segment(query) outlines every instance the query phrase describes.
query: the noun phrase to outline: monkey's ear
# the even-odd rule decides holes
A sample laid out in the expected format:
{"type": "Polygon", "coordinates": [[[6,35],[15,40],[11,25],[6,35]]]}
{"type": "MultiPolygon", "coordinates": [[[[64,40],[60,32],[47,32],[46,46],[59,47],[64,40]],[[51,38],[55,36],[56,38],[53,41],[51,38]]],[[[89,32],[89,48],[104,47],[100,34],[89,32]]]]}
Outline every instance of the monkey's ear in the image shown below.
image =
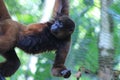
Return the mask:
{"type": "Polygon", "coordinates": [[[70,34],[74,33],[73,32],[72,30],[67,32],[70,34]]]}
{"type": "Polygon", "coordinates": [[[72,34],[74,31],[75,27],[71,27],[73,28],[70,28],[68,32],[70,33],[68,34],[72,34]]]}
{"type": "Polygon", "coordinates": [[[48,23],[47,21],[47,25],[50,26],[54,23],[54,20],[50,20],[48,23]]]}

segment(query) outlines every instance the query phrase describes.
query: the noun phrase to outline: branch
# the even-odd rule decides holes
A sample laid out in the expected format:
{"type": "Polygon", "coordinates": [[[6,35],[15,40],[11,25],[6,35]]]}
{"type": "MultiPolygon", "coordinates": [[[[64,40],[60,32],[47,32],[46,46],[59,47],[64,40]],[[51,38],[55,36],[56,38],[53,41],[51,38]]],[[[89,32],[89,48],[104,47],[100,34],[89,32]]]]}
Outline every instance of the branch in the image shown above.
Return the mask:
{"type": "Polygon", "coordinates": [[[94,73],[93,72],[89,70],[84,67],[80,67],[78,70],[78,72],[76,74],[76,80],[80,80],[80,79],[82,75],[82,74],[91,75],[96,75],[97,73],[98,72],[94,73]]]}

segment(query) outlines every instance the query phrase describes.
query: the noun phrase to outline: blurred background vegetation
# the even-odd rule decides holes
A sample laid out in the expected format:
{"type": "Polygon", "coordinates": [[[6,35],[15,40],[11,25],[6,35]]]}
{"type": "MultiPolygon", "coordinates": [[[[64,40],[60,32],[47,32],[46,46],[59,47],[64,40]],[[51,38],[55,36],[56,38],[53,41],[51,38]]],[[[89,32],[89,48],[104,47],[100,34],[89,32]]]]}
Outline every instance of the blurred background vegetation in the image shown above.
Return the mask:
{"type": "MultiPolygon", "coordinates": [[[[95,73],[98,69],[98,37],[100,29],[100,0],[70,0],[70,17],[74,20],[76,24],[76,28],[73,35],[72,36],[72,42],[71,49],[67,58],[66,62],[66,66],[72,71],[72,75],[69,79],[65,79],[56,77],[53,77],[51,74],[51,69],[54,59],[54,52],[46,52],[46,54],[42,54],[33,56],[34,55],[28,55],[24,52],[16,48],[17,54],[19,57],[21,61],[21,66],[19,69],[12,77],[6,79],[9,80],[76,80],[76,74],[81,67],[85,67],[87,69],[91,70],[91,72],[95,73]]],[[[27,25],[28,24],[36,22],[40,22],[42,17],[43,17],[44,6],[45,4],[45,0],[5,0],[5,2],[10,14],[14,20],[16,20],[22,23],[27,25]]],[[[119,60],[120,62],[120,21],[120,0],[114,0],[109,10],[109,13],[113,15],[112,16],[114,20],[114,36],[115,54],[115,68],[119,69],[120,67],[119,60]]],[[[93,75],[84,75],[84,73],[80,80],[93,80],[95,76],[93,75]]]]}

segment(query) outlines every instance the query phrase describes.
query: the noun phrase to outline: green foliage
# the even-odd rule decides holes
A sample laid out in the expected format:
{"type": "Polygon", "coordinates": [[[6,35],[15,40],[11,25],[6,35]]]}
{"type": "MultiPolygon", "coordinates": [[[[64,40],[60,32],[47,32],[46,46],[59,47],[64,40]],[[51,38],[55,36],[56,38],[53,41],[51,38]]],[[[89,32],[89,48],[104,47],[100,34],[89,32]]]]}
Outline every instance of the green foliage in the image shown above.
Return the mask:
{"type": "Polygon", "coordinates": [[[37,66],[36,66],[37,67],[36,73],[35,73],[35,80],[39,80],[40,78],[41,80],[49,80],[51,78],[51,75],[50,75],[51,69],[50,69],[53,63],[53,57],[55,56],[52,53],[48,53],[48,52],[45,54],[43,54],[38,58],[37,66]],[[43,77],[46,76],[46,77],[43,77]],[[45,75],[43,76],[43,75],[45,75]],[[47,54],[47,55],[46,54],[47,54]]]}
{"type": "Polygon", "coordinates": [[[5,61],[5,58],[0,55],[0,63],[5,61]]]}
{"type": "Polygon", "coordinates": [[[86,5],[93,5],[94,4],[94,0],[83,0],[83,3],[86,5]]]}
{"type": "Polygon", "coordinates": [[[120,34],[119,36],[120,32],[120,21],[119,23],[120,19],[120,9],[119,11],[120,5],[119,6],[120,2],[119,0],[115,0],[113,4],[111,6],[109,12],[113,17],[114,21],[114,33],[113,34],[114,38],[115,52],[114,66],[114,69],[119,70],[120,70],[120,61],[119,63],[120,59],[120,44],[119,46],[120,42],[120,34]]]}
{"type": "Polygon", "coordinates": [[[26,1],[22,0],[12,0],[14,1],[5,0],[7,8],[8,8],[9,12],[13,19],[14,19],[26,24],[32,23],[40,20],[40,19],[42,15],[42,10],[44,5],[43,4],[44,1],[38,0],[29,0],[31,1],[27,0],[26,1]]]}
{"type": "Polygon", "coordinates": [[[120,10],[120,4],[119,6],[120,1],[119,0],[115,0],[113,4],[111,5],[111,9],[117,13],[118,14],[120,14],[119,8],[120,10]]]}

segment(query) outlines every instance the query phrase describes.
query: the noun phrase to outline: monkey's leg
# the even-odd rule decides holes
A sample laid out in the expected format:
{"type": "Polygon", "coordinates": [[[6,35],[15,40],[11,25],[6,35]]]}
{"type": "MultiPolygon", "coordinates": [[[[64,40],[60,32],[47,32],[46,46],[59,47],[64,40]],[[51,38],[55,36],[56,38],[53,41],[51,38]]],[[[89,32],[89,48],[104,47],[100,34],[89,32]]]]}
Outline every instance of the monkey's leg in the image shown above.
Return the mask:
{"type": "Polygon", "coordinates": [[[64,76],[62,77],[66,78],[70,77],[71,73],[71,71],[66,69],[65,65],[64,67],[65,60],[69,50],[70,43],[67,43],[59,49],[56,54],[55,61],[54,65],[53,63],[52,74],[55,76],[64,76]]]}
{"type": "Polygon", "coordinates": [[[15,73],[18,68],[19,68],[20,64],[20,62],[18,58],[14,49],[12,49],[8,51],[7,52],[2,54],[2,56],[6,58],[6,61],[2,63],[0,63],[0,73],[1,75],[6,77],[9,76],[10,76],[15,73]]]}

